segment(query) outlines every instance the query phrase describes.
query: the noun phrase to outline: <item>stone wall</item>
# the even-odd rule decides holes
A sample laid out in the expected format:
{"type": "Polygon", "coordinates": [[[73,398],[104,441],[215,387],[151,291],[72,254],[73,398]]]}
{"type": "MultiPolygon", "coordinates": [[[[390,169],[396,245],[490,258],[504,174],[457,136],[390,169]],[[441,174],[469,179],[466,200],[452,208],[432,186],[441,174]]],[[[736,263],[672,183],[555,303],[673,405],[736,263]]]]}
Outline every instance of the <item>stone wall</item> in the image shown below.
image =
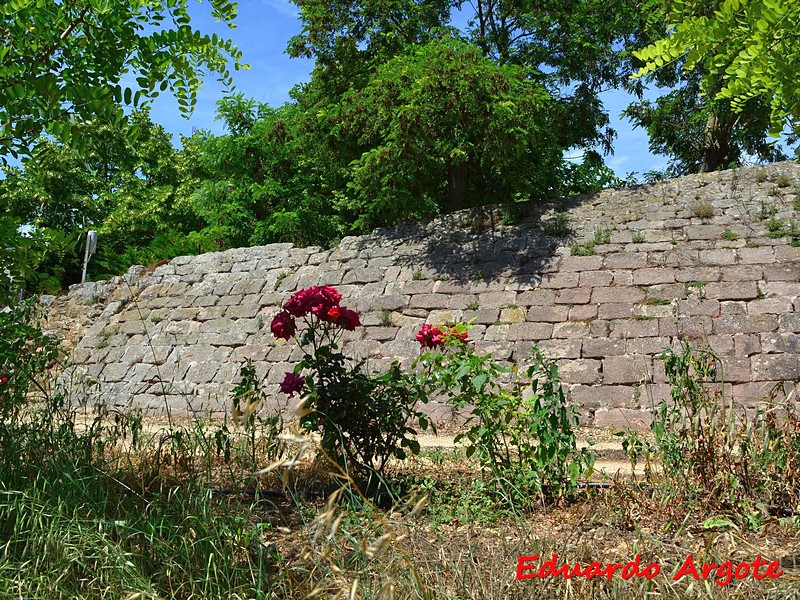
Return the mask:
{"type": "MultiPolygon", "coordinates": [[[[348,339],[346,352],[371,358],[376,369],[395,356],[407,360],[420,352],[414,337],[420,324],[475,319],[471,337],[479,351],[491,351],[502,360],[523,360],[534,343],[556,360],[586,423],[598,426],[644,425],[648,418],[647,405],[670,394],[661,362],[653,356],[666,347],[680,348],[681,339],[713,348],[723,360],[726,391],[748,407],[772,392],[797,393],[800,371],[800,248],[769,230],[798,228],[790,220],[800,220],[800,165],[787,163],[684,178],[564,200],[560,203],[525,208],[512,225],[502,211],[474,210],[360,237],[349,237],[330,250],[280,244],[179,258],[155,268],[133,267],[127,277],[73,287],[67,296],[52,300],[52,322],[70,342],[74,364],[71,373],[99,384],[93,393],[107,402],[175,412],[225,410],[230,389],[244,360],[252,358],[278,403],[284,401],[276,386],[298,355],[294,345],[273,340],[268,323],[291,292],[313,284],[334,284],[344,296],[342,303],[361,312],[364,326],[348,339]],[[571,246],[597,241],[577,256],[571,246]],[[562,236],[565,219],[571,233],[562,236]]],[[[452,417],[444,406],[432,411],[440,422],[452,417]]]]}

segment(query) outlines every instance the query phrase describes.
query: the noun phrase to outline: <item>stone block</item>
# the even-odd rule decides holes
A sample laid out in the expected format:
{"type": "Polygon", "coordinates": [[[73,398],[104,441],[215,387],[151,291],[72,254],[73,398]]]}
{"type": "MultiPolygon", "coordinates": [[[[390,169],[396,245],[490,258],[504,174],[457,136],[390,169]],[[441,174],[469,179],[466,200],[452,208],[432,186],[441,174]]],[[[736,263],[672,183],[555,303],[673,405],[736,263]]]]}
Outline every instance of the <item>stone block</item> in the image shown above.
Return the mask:
{"type": "Polygon", "coordinates": [[[734,355],[746,357],[762,352],[761,339],[759,335],[753,334],[736,334],[732,337],[734,344],[734,355]]]}
{"type": "Polygon", "coordinates": [[[478,295],[478,302],[480,307],[489,309],[506,307],[517,303],[517,293],[512,291],[504,291],[502,292],[491,292],[483,293],[478,295]]]}
{"type": "Polygon", "coordinates": [[[553,330],[553,325],[549,323],[540,323],[527,322],[510,325],[508,332],[508,340],[513,341],[542,340],[551,338],[553,330]]]}
{"type": "Polygon", "coordinates": [[[600,428],[610,428],[643,432],[649,431],[653,418],[651,412],[647,410],[641,409],[616,408],[606,411],[600,411],[594,415],[593,426],[600,428]]]}
{"type": "Polygon", "coordinates": [[[559,323],[567,320],[569,308],[565,306],[555,305],[557,306],[533,306],[528,309],[526,320],[533,322],[542,322],[559,323]]]}
{"type": "Polygon", "coordinates": [[[549,274],[543,278],[540,287],[545,288],[561,289],[564,288],[573,288],[578,286],[579,277],[577,272],[558,272],[553,274],[549,274]]]}
{"type": "Polygon", "coordinates": [[[737,250],[738,259],[740,264],[772,264],[774,257],[774,252],[772,247],[766,246],[768,247],[748,248],[741,248],[737,250]]]}
{"type": "Polygon", "coordinates": [[[779,353],[782,352],[788,354],[800,354],[800,334],[789,332],[781,332],[773,331],[768,333],[763,333],[759,336],[760,340],[760,351],[769,354],[779,353]]]}
{"type": "Polygon", "coordinates": [[[647,267],[647,254],[644,252],[625,252],[623,253],[605,254],[604,259],[603,268],[612,270],[619,269],[637,269],[647,267]]]}
{"type": "Polygon", "coordinates": [[[800,355],[796,354],[769,354],[765,355],[757,355],[750,357],[751,364],[752,378],[755,381],[795,381],[800,379],[800,355]]]}
{"type": "Polygon", "coordinates": [[[554,323],[553,327],[552,337],[555,339],[566,338],[584,338],[588,336],[590,331],[590,323],[583,321],[577,321],[571,322],[554,323]]]}
{"type": "Polygon", "coordinates": [[[729,266],[736,263],[736,250],[732,249],[717,249],[713,250],[701,250],[699,254],[699,260],[703,265],[712,266],[729,266]]]}
{"type": "Polygon", "coordinates": [[[800,294],[800,283],[794,282],[773,282],[761,283],[759,287],[766,298],[777,297],[782,297],[797,298],[800,294]]]}
{"type": "Polygon", "coordinates": [[[509,339],[510,324],[498,324],[494,325],[488,326],[485,333],[484,339],[488,341],[497,341],[509,339]]]}
{"type": "Polygon", "coordinates": [[[636,401],[636,389],[631,386],[610,386],[606,385],[598,386],[591,386],[580,384],[571,386],[571,396],[574,403],[582,407],[589,408],[606,409],[613,407],[632,406],[636,401]]]}
{"type": "Polygon", "coordinates": [[[680,283],[701,282],[711,282],[718,281],[721,277],[721,269],[714,267],[704,267],[683,267],[675,269],[675,280],[680,283]]]}
{"type": "Polygon", "coordinates": [[[411,297],[409,306],[413,308],[433,309],[440,308],[449,308],[449,303],[451,296],[444,294],[417,294],[411,297]]]}
{"type": "Polygon", "coordinates": [[[591,288],[585,287],[578,287],[576,288],[571,288],[559,290],[556,299],[556,304],[568,304],[572,305],[577,304],[585,304],[589,302],[591,295],[591,288]]]}
{"type": "Polygon", "coordinates": [[[745,315],[733,314],[719,317],[714,319],[713,328],[713,333],[718,334],[761,333],[775,331],[778,327],[778,321],[775,315],[762,314],[758,315],[745,315]]]}
{"type": "Polygon", "coordinates": [[[611,285],[614,277],[613,272],[609,271],[601,271],[584,271],[579,274],[579,284],[581,288],[604,287],[611,285]]]}
{"type": "Polygon", "coordinates": [[[581,352],[582,341],[578,339],[553,339],[549,340],[541,340],[537,345],[548,358],[555,359],[576,359],[580,358],[581,352]]]}
{"type": "Polygon", "coordinates": [[[800,332],[800,312],[795,312],[793,313],[780,315],[779,320],[779,328],[781,331],[792,332],[796,333],[800,332]]]}
{"type": "Polygon", "coordinates": [[[473,319],[475,324],[491,325],[495,323],[498,319],[500,311],[497,309],[480,308],[476,310],[470,310],[464,311],[463,315],[464,321],[469,321],[473,319]]]}
{"type": "Polygon", "coordinates": [[[366,333],[365,340],[379,340],[381,341],[394,340],[398,331],[398,327],[388,327],[375,326],[366,328],[366,333]]]}
{"type": "Polygon", "coordinates": [[[716,282],[708,283],[705,287],[705,297],[709,299],[728,300],[746,300],[758,298],[759,292],[758,287],[755,281],[740,281],[738,282],[716,282]]]}
{"type": "Polygon", "coordinates": [[[591,385],[599,382],[601,378],[600,369],[602,364],[600,360],[590,359],[566,360],[557,360],[558,371],[563,382],[574,384],[586,384],[591,385]]]}
{"type": "Polygon", "coordinates": [[[659,334],[658,318],[642,318],[611,320],[610,338],[626,338],[657,337],[659,334]]]}
{"type": "Polygon", "coordinates": [[[526,310],[524,308],[516,307],[510,307],[500,310],[499,322],[504,323],[521,323],[525,321],[527,316],[526,310]]]}
{"type": "Polygon", "coordinates": [[[766,401],[773,399],[778,402],[783,401],[793,389],[793,385],[791,382],[779,381],[755,381],[755,382],[735,384],[732,388],[733,399],[736,404],[750,408],[760,405],[766,401]]]}
{"type": "Polygon", "coordinates": [[[588,271],[595,271],[602,268],[604,260],[602,256],[593,255],[591,256],[574,256],[564,257],[559,267],[561,272],[588,271]]]}
{"type": "Polygon", "coordinates": [[[597,318],[598,314],[598,305],[588,304],[583,304],[579,305],[575,305],[570,308],[568,318],[571,321],[588,321],[597,318]]]}
{"type": "Polygon", "coordinates": [[[645,292],[637,287],[611,286],[613,287],[593,288],[591,300],[594,303],[623,303],[634,304],[642,302],[646,296],[645,292]]]}
{"type": "Polygon", "coordinates": [[[709,316],[714,317],[720,315],[720,302],[717,300],[707,300],[695,297],[677,301],[678,313],[679,316],[709,316]]]}
{"type": "Polygon", "coordinates": [[[603,359],[603,366],[602,370],[603,378],[603,383],[607,385],[643,383],[649,381],[652,369],[649,357],[633,355],[624,355],[622,356],[610,356],[603,359]]]}
{"type": "Polygon", "coordinates": [[[748,314],[776,314],[780,315],[792,312],[793,308],[792,302],[787,298],[782,298],[775,297],[763,299],[754,300],[746,305],[748,314]]]}
{"type": "Polygon", "coordinates": [[[617,356],[626,354],[626,343],[622,340],[600,339],[583,339],[581,356],[585,358],[602,358],[610,356],[617,356]]]}
{"type": "Polygon", "coordinates": [[[800,278],[800,263],[790,263],[786,264],[781,264],[765,267],[763,271],[765,280],[769,282],[777,282],[781,281],[790,282],[797,282],[800,278]]]}
{"type": "Polygon", "coordinates": [[[548,289],[538,288],[533,290],[519,293],[517,299],[517,304],[521,306],[545,306],[555,303],[556,293],[555,289],[548,289]]]}
{"type": "Polygon", "coordinates": [[[625,303],[606,303],[593,306],[597,306],[597,315],[599,319],[625,319],[632,316],[634,309],[632,305],[625,303]]]}
{"type": "Polygon", "coordinates": [[[612,284],[615,286],[633,286],[633,271],[629,270],[617,270],[613,272],[613,280],[612,284]]]}
{"type": "Polygon", "coordinates": [[[657,268],[646,268],[634,270],[632,281],[633,285],[649,285],[671,283],[675,282],[675,273],[674,269],[663,267],[657,268]]]}

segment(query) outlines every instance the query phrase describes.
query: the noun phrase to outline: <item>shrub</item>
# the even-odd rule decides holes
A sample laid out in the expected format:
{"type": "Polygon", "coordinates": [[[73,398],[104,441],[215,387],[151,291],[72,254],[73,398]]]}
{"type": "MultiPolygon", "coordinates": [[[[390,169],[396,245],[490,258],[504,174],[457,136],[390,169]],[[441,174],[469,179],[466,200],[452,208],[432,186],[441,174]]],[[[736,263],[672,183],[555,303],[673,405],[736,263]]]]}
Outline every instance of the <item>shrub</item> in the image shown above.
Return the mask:
{"type": "Polygon", "coordinates": [[[578,478],[593,465],[594,457],[587,449],[578,452],[574,430],[578,423],[576,410],[568,405],[555,364],[544,358],[538,349],[533,350],[533,361],[526,373],[531,382],[528,391],[517,368],[507,368],[495,362],[491,354],[480,356],[465,342],[467,326],[462,324],[451,328],[434,328],[434,337],[418,336],[423,347],[429,349],[416,363],[423,368],[433,390],[446,397],[454,410],[473,406],[467,421],[468,431],[456,437],[456,441],[467,440],[466,452],[468,457],[475,455],[499,491],[515,504],[529,506],[536,494],[547,502],[575,491],[578,478]],[[510,379],[510,385],[502,385],[503,378],[510,379]]]}
{"type": "Polygon", "coordinates": [[[301,417],[301,425],[308,430],[321,432],[321,449],[348,473],[365,482],[374,474],[381,475],[390,458],[405,459],[408,451],[418,453],[419,444],[408,436],[417,434],[410,424],[415,417],[424,429],[429,423],[423,414],[416,411],[416,403],[428,401],[424,391],[413,376],[402,372],[398,363],[393,363],[386,373],[374,374],[366,372],[364,361],[352,362],[339,351],[339,343],[344,330],[353,331],[360,323],[359,314],[340,305],[341,295],[331,286],[312,286],[296,293],[285,302],[283,311],[274,317],[271,328],[274,336],[288,340],[294,338],[305,353],[292,372],[287,372],[281,387],[282,391],[290,396],[297,393],[304,397],[306,414],[301,417]],[[306,326],[302,331],[298,330],[297,319],[301,319],[306,326]]]}
{"type": "MultiPolygon", "coordinates": [[[[665,350],[661,355],[671,387],[671,402],[662,402],[652,408],[653,422],[651,426],[655,441],[653,446],[634,434],[629,434],[623,445],[633,463],[642,455],[650,466],[653,456],[661,463],[666,496],[701,505],[706,510],[730,511],[732,518],[745,521],[748,526],[758,528],[763,521],[763,509],[770,505],[798,507],[800,483],[800,420],[789,405],[786,410],[769,402],[757,411],[754,419],[749,420],[744,412],[739,413],[730,398],[724,398],[720,360],[709,349],[695,349],[685,343],[681,351],[665,350]]],[[[647,467],[646,472],[652,478],[653,472],[647,467]]]]}

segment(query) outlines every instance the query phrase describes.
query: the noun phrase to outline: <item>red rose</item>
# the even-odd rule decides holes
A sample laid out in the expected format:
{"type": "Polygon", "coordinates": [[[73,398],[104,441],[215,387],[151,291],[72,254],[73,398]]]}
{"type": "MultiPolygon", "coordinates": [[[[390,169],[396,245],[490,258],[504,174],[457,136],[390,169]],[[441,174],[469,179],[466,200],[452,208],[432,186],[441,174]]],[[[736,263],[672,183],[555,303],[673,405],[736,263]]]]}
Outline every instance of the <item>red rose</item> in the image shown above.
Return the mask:
{"type": "Polygon", "coordinates": [[[286,372],[284,380],[280,385],[280,390],[284,393],[290,396],[297,392],[298,393],[300,392],[305,384],[305,378],[299,375],[291,372],[286,372]]]}
{"type": "Polygon", "coordinates": [[[319,294],[326,299],[331,306],[337,306],[341,300],[342,296],[336,289],[331,286],[326,286],[319,287],[319,294]]]}
{"type": "Polygon", "coordinates": [[[332,286],[311,286],[299,291],[289,298],[284,305],[284,309],[294,316],[299,317],[304,316],[310,313],[321,318],[324,318],[328,309],[337,305],[341,299],[341,295],[332,286]]]}
{"type": "Polygon", "coordinates": [[[461,333],[457,333],[456,331],[451,329],[447,332],[446,336],[451,339],[458,340],[461,342],[465,343],[469,335],[465,332],[461,333]]]}
{"type": "Polygon", "coordinates": [[[288,311],[282,311],[273,318],[271,325],[271,331],[275,337],[289,340],[296,331],[296,323],[294,318],[288,311]]]}
{"type": "Polygon", "coordinates": [[[0,376],[0,385],[7,383],[9,379],[8,378],[7,376],[0,376]]]}
{"type": "Polygon", "coordinates": [[[359,315],[357,312],[344,307],[338,307],[339,316],[335,318],[334,323],[349,331],[353,331],[356,327],[361,325],[359,315]]]}

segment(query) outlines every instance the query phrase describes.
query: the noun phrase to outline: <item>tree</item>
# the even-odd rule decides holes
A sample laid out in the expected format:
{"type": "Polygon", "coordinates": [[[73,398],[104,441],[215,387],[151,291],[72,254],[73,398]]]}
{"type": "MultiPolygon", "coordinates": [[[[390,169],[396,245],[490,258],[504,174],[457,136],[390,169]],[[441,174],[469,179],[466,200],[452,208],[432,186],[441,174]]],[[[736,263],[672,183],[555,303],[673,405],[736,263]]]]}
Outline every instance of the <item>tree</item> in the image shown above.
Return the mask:
{"type": "Polygon", "coordinates": [[[301,244],[330,243],[340,235],[340,224],[332,204],[331,189],[320,190],[316,171],[322,168],[315,159],[318,140],[301,134],[301,110],[297,105],[288,104],[276,109],[236,95],[218,102],[217,118],[222,121],[228,133],[219,137],[204,132],[191,141],[198,153],[198,165],[203,171],[201,182],[191,197],[193,208],[203,220],[202,236],[217,249],[285,241],[301,244]]]}
{"type": "Polygon", "coordinates": [[[721,2],[706,0],[674,0],[666,14],[670,34],[634,53],[647,64],[637,73],[642,76],[684,59],[683,69],[687,71],[697,71],[700,75],[702,93],[717,101],[728,101],[733,110],[741,114],[750,109],[755,101],[769,107],[770,131],[773,136],[780,136],[787,124],[797,133],[800,129],[800,82],[797,76],[800,64],[800,4],[783,0],[728,0],[721,2]]]}
{"type": "Polygon", "coordinates": [[[679,68],[666,85],[672,87],[669,92],[653,101],[633,102],[623,113],[637,126],[645,128],[650,139],[651,152],[671,157],[666,174],[677,177],[692,173],[713,171],[743,164],[746,159],[754,159],[760,162],[772,162],[786,159],[785,155],[768,135],[770,121],[769,108],[756,99],[751,100],[746,110],[739,113],[733,111],[729,101],[712,99],[702,94],[698,72],[683,73],[679,68]]]}
{"type": "MultiPolygon", "coordinates": [[[[528,69],[529,77],[547,89],[552,99],[551,106],[553,130],[557,135],[552,139],[563,149],[575,147],[610,151],[614,135],[597,94],[607,89],[628,85],[628,75],[633,72],[629,53],[619,50],[642,41],[648,24],[649,12],[641,3],[630,0],[538,0],[534,2],[520,2],[516,0],[476,0],[467,30],[459,33],[452,27],[451,14],[455,9],[466,10],[466,4],[457,0],[295,0],[301,10],[304,31],[290,41],[288,51],[291,56],[314,57],[317,61],[312,77],[313,95],[336,99],[348,90],[362,89],[379,66],[396,56],[413,53],[414,49],[442,37],[457,36],[476,45],[484,56],[499,65],[517,65],[528,69]]],[[[647,0],[646,7],[656,1],[647,0]]]]}
{"type": "MultiPolygon", "coordinates": [[[[0,31],[0,162],[29,152],[44,132],[65,142],[79,145],[90,124],[99,116],[108,122],[119,122],[124,116],[119,104],[138,105],[167,90],[175,93],[182,111],[187,115],[194,107],[202,73],[216,73],[227,87],[231,87],[230,60],[236,69],[242,66],[240,52],[230,41],[207,35],[191,28],[187,0],[136,0],[132,1],[88,0],[81,2],[49,0],[9,0],[0,4],[4,21],[0,31]],[[123,86],[123,76],[135,76],[136,85],[132,88],[123,86]]],[[[234,27],[235,5],[227,0],[209,0],[213,16],[234,27]]]]}
{"type": "Polygon", "coordinates": [[[554,139],[550,96],[542,86],[532,81],[524,68],[498,65],[481,55],[479,48],[452,38],[443,38],[418,47],[411,55],[398,56],[381,66],[365,88],[346,93],[338,105],[330,108],[341,137],[355,139],[363,150],[349,166],[352,180],[349,186],[351,201],[356,204],[362,229],[393,223],[402,218],[455,211],[470,206],[550,195],[558,185],[554,177],[561,160],[561,151],[554,139]]]}
{"type": "Polygon", "coordinates": [[[188,200],[188,192],[197,185],[190,160],[172,146],[171,137],[161,126],[152,123],[147,111],[134,110],[122,127],[112,123],[99,123],[86,134],[85,147],[82,152],[53,140],[45,140],[38,144],[31,157],[22,159],[21,167],[6,166],[0,184],[0,209],[17,224],[24,224],[28,233],[15,244],[27,249],[25,256],[36,262],[35,267],[16,277],[30,291],[54,291],[79,280],[83,255],[80,243],[88,229],[98,229],[100,238],[97,255],[92,264],[93,272],[114,275],[137,263],[148,264],[174,255],[176,250],[196,251],[196,245],[187,245],[183,239],[202,224],[188,200]]]}

